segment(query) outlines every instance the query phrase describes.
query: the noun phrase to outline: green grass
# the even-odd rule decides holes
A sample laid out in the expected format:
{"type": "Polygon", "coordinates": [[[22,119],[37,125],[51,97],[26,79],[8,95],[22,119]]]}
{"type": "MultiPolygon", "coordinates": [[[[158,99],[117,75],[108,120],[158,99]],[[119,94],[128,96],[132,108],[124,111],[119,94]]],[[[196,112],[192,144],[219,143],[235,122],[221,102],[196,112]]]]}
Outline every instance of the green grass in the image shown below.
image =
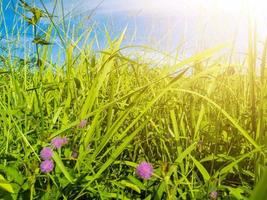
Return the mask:
{"type": "MultiPolygon", "coordinates": [[[[265,168],[266,142],[266,77],[265,73],[266,63],[266,49],[260,59],[261,73],[259,77],[255,72],[256,64],[257,40],[254,36],[253,27],[250,31],[249,50],[240,63],[229,63],[229,57],[234,57],[230,44],[219,45],[178,61],[172,65],[163,63],[156,67],[151,67],[142,57],[134,59],[123,52],[128,48],[135,51],[158,52],[149,47],[121,46],[126,33],[124,32],[114,40],[109,39],[109,45],[101,51],[92,50],[91,44],[97,40],[88,42],[88,36],[93,29],[87,30],[77,38],[73,39],[76,33],[70,29],[65,16],[55,22],[53,16],[47,15],[52,24],[44,31],[39,24],[43,17],[39,18],[38,12],[34,9],[35,22],[20,29],[33,27],[35,38],[38,32],[43,32],[44,38],[34,42],[33,47],[38,49],[38,54],[31,54],[31,49],[25,49],[28,53],[21,60],[13,51],[18,44],[9,43],[1,56],[0,87],[0,157],[0,199],[164,199],[210,199],[209,194],[213,191],[219,191],[218,199],[250,199],[265,199],[260,195],[264,188],[264,182],[261,178],[265,168]],[[55,170],[46,175],[40,171],[40,159],[39,154],[42,148],[49,145],[52,139],[57,136],[66,136],[69,140],[68,144],[54,153],[55,170]],[[136,165],[145,160],[152,163],[155,169],[152,179],[145,181],[139,179],[135,172],[136,165]],[[59,58],[66,57],[63,63],[51,61],[52,46],[43,43],[52,41],[59,37],[64,49],[57,53],[59,58]],[[76,126],[84,119],[88,119],[88,124],[84,129],[76,126]],[[71,156],[73,151],[79,152],[77,159],[71,156]],[[253,192],[254,184],[260,183],[253,192]],[[241,73],[247,69],[247,73],[241,73]]],[[[6,38],[14,37],[15,33],[6,32],[6,38]]],[[[162,55],[168,60],[170,56],[163,51],[162,55]]],[[[5,16],[2,15],[1,23],[5,25],[5,16]]],[[[25,19],[18,17],[14,23],[25,19]]],[[[23,38],[17,37],[17,41],[22,42],[23,38]]],[[[46,16],[46,8],[42,8],[46,16]]]]}

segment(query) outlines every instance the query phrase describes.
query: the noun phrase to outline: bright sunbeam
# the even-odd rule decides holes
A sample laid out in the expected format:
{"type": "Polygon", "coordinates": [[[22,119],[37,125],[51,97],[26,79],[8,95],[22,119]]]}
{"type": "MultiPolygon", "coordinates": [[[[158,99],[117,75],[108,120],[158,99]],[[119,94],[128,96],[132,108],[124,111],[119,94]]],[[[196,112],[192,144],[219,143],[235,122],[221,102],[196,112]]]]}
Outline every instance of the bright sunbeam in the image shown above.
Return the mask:
{"type": "MultiPolygon", "coordinates": [[[[243,31],[243,35],[247,34],[244,31],[247,30],[248,20],[249,19],[254,22],[257,26],[257,30],[260,37],[266,37],[267,33],[267,0],[156,0],[135,0],[131,9],[140,10],[144,13],[151,13],[154,17],[172,16],[174,20],[178,19],[184,16],[189,16],[192,20],[197,21],[202,20],[209,24],[217,24],[221,26],[221,32],[225,32],[226,30],[222,31],[224,26],[221,24],[232,22],[232,26],[236,23],[236,27],[240,27],[243,31]],[[219,23],[217,19],[221,19],[219,23]]],[[[216,28],[217,32],[220,30],[216,28]]],[[[227,29],[227,26],[224,27],[227,29]]]]}
{"type": "MultiPolygon", "coordinates": [[[[127,11],[140,11],[145,14],[152,14],[156,17],[167,16],[180,16],[184,14],[189,15],[193,15],[200,12],[204,13],[204,15],[209,16],[215,13],[227,16],[230,15],[234,17],[238,17],[240,15],[244,16],[249,16],[255,19],[260,24],[265,24],[267,21],[267,0],[115,0],[105,0],[101,6],[102,10],[106,12],[127,11]]],[[[95,7],[100,0],[85,1],[81,0],[79,2],[81,9],[90,8],[95,7]]],[[[73,1],[69,0],[65,0],[68,1],[73,1]]]]}
{"type": "Polygon", "coordinates": [[[236,14],[249,15],[254,18],[261,21],[267,21],[267,16],[266,12],[267,8],[267,0],[156,0],[158,1],[150,0],[144,0],[146,1],[137,0],[134,4],[133,8],[141,9],[145,12],[149,12],[156,13],[160,15],[178,15],[182,12],[193,12],[197,10],[200,11],[206,12],[206,14],[217,12],[223,12],[226,14],[236,14]]]}

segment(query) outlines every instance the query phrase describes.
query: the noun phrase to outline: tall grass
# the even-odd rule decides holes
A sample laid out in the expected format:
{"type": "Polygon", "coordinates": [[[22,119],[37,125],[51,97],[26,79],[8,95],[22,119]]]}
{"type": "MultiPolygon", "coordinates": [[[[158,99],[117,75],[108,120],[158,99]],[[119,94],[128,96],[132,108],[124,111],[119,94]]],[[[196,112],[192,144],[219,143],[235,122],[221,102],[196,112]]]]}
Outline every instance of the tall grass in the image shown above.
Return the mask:
{"type": "MultiPolygon", "coordinates": [[[[32,29],[34,38],[33,50],[24,49],[24,59],[12,52],[17,45],[9,42],[7,48],[2,44],[0,83],[0,105],[1,157],[0,168],[1,172],[0,195],[2,199],[210,199],[210,193],[216,191],[219,199],[248,199],[255,184],[260,178],[259,170],[265,168],[266,114],[265,98],[266,94],[266,43],[261,60],[261,73],[259,77],[255,72],[256,64],[257,38],[253,38],[254,30],[250,30],[249,50],[242,63],[228,65],[227,57],[234,57],[234,52],[230,51],[231,45],[220,45],[179,61],[172,65],[153,66],[125,54],[125,49],[152,51],[150,47],[123,46],[125,31],[115,40],[109,39],[108,46],[100,51],[93,50],[92,43],[97,41],[87,42],[92,29],[86,30],[76,38],[75,31],[71,32],[71,21],[66,21],[69,13],[54,17],[54,13],[49,13],[43,1],[41,10],[22,1],[13,8],[18,12],[31,12],[35,23],[24,23],[25,17],[18,15],[14,23],[23,23],[21,30],[32,29]],[[51,173],[45,174],[40,171],[40,161],[39,152],[57,136],[66,136],[69,144],[54,153],[53,157],[56,167],[51,173]],[[136,165],[145,160],[153,164],[154,174],[150,180],[144,181],[138,178],[135,173],[136,165]],[[58,59],[65,58],[63,62],[52,59],[54,41],[59,38],[61,48],[58,53],[58,59]],[[51,25],[45,28],[41,24],[41,20],[49,20],[51,25]],[[79,127],[81,120],[87,120],[87,127],[79,127]],[[244,68],[248,69],[248,73],[243,74],[244,68]],[[79,156],[72,156],[74,151],[79,156]],[[44,37],[38,37],[41,32],[44,37]]],[[[16,36],[16,32],[8,33],[2,4],[2,22],[4,29],[3,33],[6,39],[16,36]]],[[[22,38],[18,35],[17,41],[22,42],[22,38]]]]}

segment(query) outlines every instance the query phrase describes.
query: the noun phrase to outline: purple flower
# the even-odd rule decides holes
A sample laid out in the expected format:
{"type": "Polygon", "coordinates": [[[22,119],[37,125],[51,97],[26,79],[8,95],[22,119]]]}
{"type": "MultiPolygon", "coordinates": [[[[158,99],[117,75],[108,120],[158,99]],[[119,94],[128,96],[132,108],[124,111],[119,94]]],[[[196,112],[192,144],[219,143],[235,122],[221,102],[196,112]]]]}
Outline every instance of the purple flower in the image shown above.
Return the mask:
{"type": "Polygon", "coordinates": [[[41,150],[40,155],[41,159],[46,160],[52,159],[51,158],[53,154],[52,149],[48,147],[45,147],[41,150]]]}
{"type": "Polygon", "coordinates": [[[75,150],[73,150],[71,156],[71,157],[75,159],[78,158],[78,152],[75,150]]]}
{"type": "Polygon", "coordinates": [[[51,142],[53,147],[57,149],[61,148],[62,146],[68,143],[68,139],[66,137],[62,138],[61,137],[58,137],[54,138],[51,142]]]}
{"type": "Polygon", "coordinates": [[[217,199],[218,193],[217,191],[212,191],[211,193],[210,191],[209,197],[212,199],[217,199]]]}
{"type": "Polygon", "coordinates": [[[136,174],[141,178],[145,180],[150,179],[152,175],[153,171],[153,166],[149,163],[145,162],[141,162],[137,167],[136,170],[136,174]]]}
{"type": "Polygon", "coordinates": [[[63,145],[66,145],[68,142],[68,138],[67,137],[63,137],[62,140],[63,145]]]}
{"type": "Polygon", "coordinates": [[[87,124],[87,120],[86,119],[82,119],[84,120],[81,120],[78,126],[78,128],[85,128],[87,124]]]}
{"type": "Polygon", "coordinates": [[[54,167],[54,164],[52,160],[46,160],[42,162],[41,161],[40,167],[41,171],[45,173],[48,173],[52,171],[54,167]]]}

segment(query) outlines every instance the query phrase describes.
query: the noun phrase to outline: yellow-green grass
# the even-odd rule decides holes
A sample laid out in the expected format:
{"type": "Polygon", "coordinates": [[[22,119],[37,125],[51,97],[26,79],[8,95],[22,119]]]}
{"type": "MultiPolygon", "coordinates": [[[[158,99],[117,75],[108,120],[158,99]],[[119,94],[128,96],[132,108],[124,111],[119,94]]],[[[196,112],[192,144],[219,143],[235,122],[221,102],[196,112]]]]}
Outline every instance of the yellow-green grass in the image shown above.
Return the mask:
{"type": "MultiPolygon", "coordinates": [[[[253,28],[250,29],[249,50],[240,63],[230,63],[228,58],[236,55],[230,50],[231,44],[223,44],[203,51],[172,64],[151,65],[144,62],[144,58],[134,59],[126,54],[125,50],[156,52],[151,48],[131,45],[123,46],[124,32],[114,40],[110,39],[108,33],[109,45],[101,51],[93,50],[92,43],[98,41],[88,41],[91,27],[77,38],[71,37],[76,34],[68,29],[68,23],[64,17],[54,22],[53,14],[46,17],[51,21],[51,25],[45,30],[39,25],[41,18],[32,24],[35,36],[41,31],[44,35],[43,42],[38,41],[33,44],[39,50],[33,54],[25,54],[23,61],[12,54],[16,44],[9,43],[5,54],[1,57],[0,88],[0,131],[1,157],[0,168],[1,172],[0,197],[4,199],[209,199],[210,192],[218,191],[220,199],[248,199],[255,185],[260,179],[265,168],[266,142],[266,77],[265,73],[266,63],[266,49],[260,59],[261,75],[256,75],[257,40],[253,28]],[[69,144],[54,153],[55,170],[48,174],[41,173],[39,167],[41,161],[39,154],[42,148],[49,145],[52,139],[58,136],[66,136],[69,144]],[[135,173],[136,166],[143,160],[150,162],[155,169],[153,177],[146,181],[140,180],[135,173]],[[58,37],[63,49],[58,52],[58,58],[66,57],[63,63],[51,59],[53,45],[44,45],[44,41],[53,43],[58,37]],[[77,127],[82,119],[88,120],[88,125],[84,128],[77,127]],[[77,159],[70,156],[74,150],[78,152],[77,159]]],[[[162,52],[166,60],[171,59],[167,53],[162,52]]],[[[30,27],[26,24],[20,29],[26,29],[30,27]]],[[[260,192],[259,185],[255,191],[260,192]]],[[[18,42],[23,40],[17,36],[18,42]]],[[[42,8],[47,15],[46,8],[42,8]]]]}

